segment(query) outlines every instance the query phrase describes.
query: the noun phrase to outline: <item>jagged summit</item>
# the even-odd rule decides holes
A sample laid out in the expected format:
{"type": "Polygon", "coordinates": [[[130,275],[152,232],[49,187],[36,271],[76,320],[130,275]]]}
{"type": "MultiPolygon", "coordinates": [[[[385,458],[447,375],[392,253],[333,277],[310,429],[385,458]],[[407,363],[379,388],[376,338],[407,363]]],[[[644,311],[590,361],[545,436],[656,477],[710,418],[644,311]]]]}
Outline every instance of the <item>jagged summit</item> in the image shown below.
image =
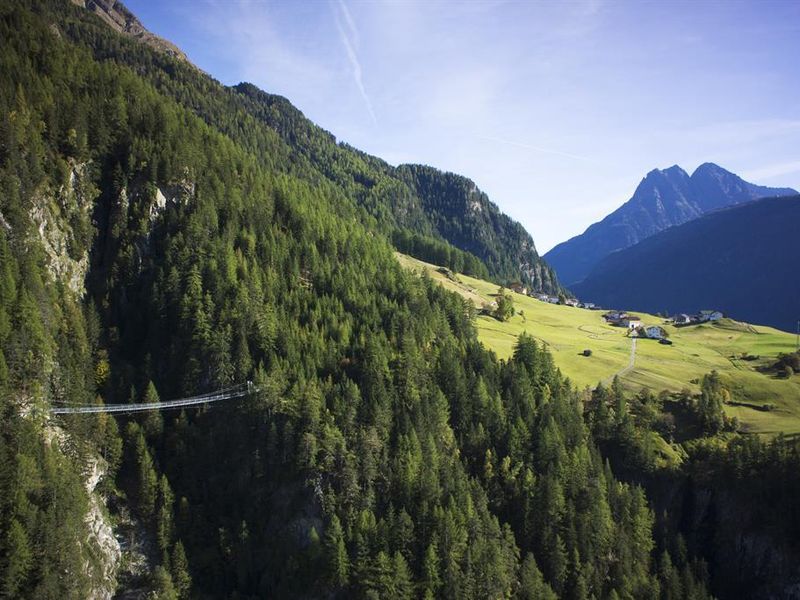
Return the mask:
{"type": "Polygon", "coordinates": [[[800,219],[800,196],[761,199],[715,210],[696,219],[661,232],[631,247],[611,254],[598,263],[587,277],[573,289],[581,298],[605,306],[627,306],[637,310],[670,314],[695,312],[705,307],[712,307],[737,320],[763,324],[789,331],[794,330],[797,320],[797,307],[800,303],[800,284],[794,274],[792,261],[785,258],[792,256],[797,224],[800,219]]]}
{"type": "Polygon", "coordinates": [[[108,25],[118,32],[137,39],[160,52],[167,54],[187,63],[192,64],[184,52],[173,43],[150,32],[125,5],[117,0],[71,0],[73,4],[87,9],[99,17],[108,25]]]}
{"type": "Polygon", "coordinates": [[[613,252],[629,247],[667,228],[693,220],[710,211],[766,197],[794,195],[797,191],[787,188],[771,188],[747,182],[737,175],[713,163],[708,162],[701,165],[690,175],[678,165],[650,171],[641,181],[628,201],[601,221],[590,226],[584,233],[556,246],[543,257],[555,268],[560,280],[568,286],[581,282],[598,262],[613,252]]]}

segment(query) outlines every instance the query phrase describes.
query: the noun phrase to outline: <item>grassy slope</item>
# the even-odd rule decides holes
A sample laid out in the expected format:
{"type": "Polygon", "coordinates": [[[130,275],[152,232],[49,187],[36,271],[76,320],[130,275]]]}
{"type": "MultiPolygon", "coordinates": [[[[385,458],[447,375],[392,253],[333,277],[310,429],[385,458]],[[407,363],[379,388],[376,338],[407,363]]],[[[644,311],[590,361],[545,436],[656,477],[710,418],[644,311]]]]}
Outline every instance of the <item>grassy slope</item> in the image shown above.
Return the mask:
{"type": "MultiPolygon", "coordinates": [[[[639,340],[634,369],[623,377],[624,384],[632,390],[647,386],[655,391],[662,390],[699,389],[693,382],[715,368],[733,392],[737,404],[724,407],[729,415],[738,416],[745,430],[763,433],[800,433],[800,374],[788,381],[757,372],[756,368],[772,361],[779,352],[792,352],[795,348],[795,336],[767,327],[745,325],[726,319],[718,323],[678,328],[665,326],[675,344],[667,347],[650,340],[639,340]],[[744,353],[761,356],[756,362],[733,358],[744,353]],[[774,404],[777,409],[770,411],[759,410],[766,403],[774,404]]],[[[605,325],[600,312],[547,304],[519,294],[513,294],[517,314],[508,322],[502,323],[491,317],[479,316],[476,323],[481,341],[503,358],[510,355],[517,336],[525,331],[546,344],[560,369],[579,387],[593,386],[626,367],[630,357],[630,342],[622,329],[605,325]],[[583,349],[592,349],[592,357],[581,356],[583,349]]],[[[435,266],[398,253],[398,260],[407,268],[420,272],[425,268],[434,280],[480,305],[491,301],[497,290],[496,284],[461,275],[456,283],[437,271],[435,266]]],[[[646,324],[662,324],[659,317],[636,312],[646,324]]]]}

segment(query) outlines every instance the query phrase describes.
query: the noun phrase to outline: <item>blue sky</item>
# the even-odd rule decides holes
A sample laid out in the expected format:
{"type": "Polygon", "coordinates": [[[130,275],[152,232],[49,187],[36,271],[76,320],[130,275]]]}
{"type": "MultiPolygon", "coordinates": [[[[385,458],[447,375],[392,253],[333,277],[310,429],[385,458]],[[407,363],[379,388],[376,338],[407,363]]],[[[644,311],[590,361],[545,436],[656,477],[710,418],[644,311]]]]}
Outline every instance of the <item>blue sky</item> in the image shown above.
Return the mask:
{"type": "Polygon", "coordinates": [[[551,3],[490,1],[443,2],[324,0],[303,2],[251,0],[126,0],[148,29],[178,44],[196,64],[226,85],[248,80],[269,92],[284,95],[313,120],[338,138],[393,163],[423,163],[471,177],[505,212],[522,222],[532,234],[540,252],[580,232],[628,199],[646,171],[678,164],[690,172],[702,162],[713,161],[761,185],[800,187],[800,2],[609,2],[594,0],[551,3]]]}

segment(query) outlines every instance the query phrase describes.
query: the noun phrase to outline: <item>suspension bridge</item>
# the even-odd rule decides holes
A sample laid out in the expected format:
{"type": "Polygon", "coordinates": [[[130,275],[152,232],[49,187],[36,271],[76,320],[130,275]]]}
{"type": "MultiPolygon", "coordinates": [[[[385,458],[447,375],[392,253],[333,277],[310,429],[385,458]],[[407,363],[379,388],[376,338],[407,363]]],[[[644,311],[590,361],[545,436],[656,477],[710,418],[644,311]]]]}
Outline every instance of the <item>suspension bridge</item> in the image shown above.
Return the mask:
{"type": "Polygon", "coordinates": [[[244,397],[259,390],[250,380],[245,383],[200,395],[160,402],[146,403],[106,404],[63,406],[50,408],[50,414],[56,415],[73,414],[108,413],[129,413],[158,410],[164,410],[211,403],[244,397]]]}

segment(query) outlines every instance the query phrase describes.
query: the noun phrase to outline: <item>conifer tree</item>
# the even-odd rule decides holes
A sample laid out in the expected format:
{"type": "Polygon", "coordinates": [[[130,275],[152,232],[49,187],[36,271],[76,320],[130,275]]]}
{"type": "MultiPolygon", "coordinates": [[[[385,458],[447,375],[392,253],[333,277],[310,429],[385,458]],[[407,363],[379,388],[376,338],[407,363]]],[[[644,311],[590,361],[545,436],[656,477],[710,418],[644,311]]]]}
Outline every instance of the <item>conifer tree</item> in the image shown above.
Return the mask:
{"type": "Polygon", "coordinates": [[[519,580],[519,587],[515,597],[521,600],[557,600],[557,596],[550,587],[544,580],[543,576],[537,565],[533,554],[527,553],[521,565],[519,580]]]}
{"type": "Polygon", "coordinates": [[[191,579],[188,568],[189,567],[182,541],[178,540],[173,547],[172,553],[170,559],[170,565],[172,577],[177,595],[180,600],[188,600],[191,588],[191,579]]]}
{"type": "Polygon", "coordinates": [[[339,518],[335,515],[333,515],[324,537],[323,548],[328,579],[333,586],[341,588],[347,586],[349,575],[349,559],[344,539],[344,535],[339,518]]]}
{"type": "Polygon", "coordinates": [[[28,537],[23,527],[17,519],[12,519],[6,535],[2,565],[2,594],[4,598],[16,598],[24,596],[24,586],[30,570],[33,565],[33,554],[28,537]]]}

